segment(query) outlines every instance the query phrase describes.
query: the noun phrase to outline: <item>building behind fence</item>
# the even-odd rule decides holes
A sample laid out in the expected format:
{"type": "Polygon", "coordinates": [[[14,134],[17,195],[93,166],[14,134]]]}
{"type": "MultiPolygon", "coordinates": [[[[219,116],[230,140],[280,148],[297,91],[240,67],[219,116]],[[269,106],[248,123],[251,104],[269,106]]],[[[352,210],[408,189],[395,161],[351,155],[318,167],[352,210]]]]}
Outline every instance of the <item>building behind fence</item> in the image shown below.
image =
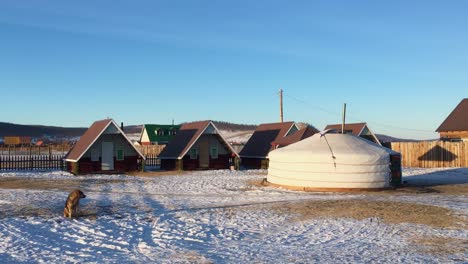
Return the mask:
{"type": "Polygon", "coordinates": [[[393,142],[389,144],[391,149],[401,153],[402,157],[402,166],[407,167],[435,168],[442,167],[468,167],[468,142],[424,141],[426,142],[393,142]]]}

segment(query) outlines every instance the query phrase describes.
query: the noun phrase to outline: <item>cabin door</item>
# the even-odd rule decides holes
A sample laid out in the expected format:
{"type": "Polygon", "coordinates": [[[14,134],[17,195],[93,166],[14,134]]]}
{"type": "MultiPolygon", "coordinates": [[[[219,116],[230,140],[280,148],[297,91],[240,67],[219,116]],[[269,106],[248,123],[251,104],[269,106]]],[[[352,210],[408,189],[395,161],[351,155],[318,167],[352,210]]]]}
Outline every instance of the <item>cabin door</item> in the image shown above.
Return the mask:
{"type": "Polygon", "coordinates": [[[210,160],[209,151],[209,142],[206,140],[204,140],[199,142],[199,167],[202,168],[209,168],[209,158],[210,160]]]}
{"type": "Polygon", "coordinates": [[[114,146],[113,142],[102,142],[102,155],[101,170],[114,170],[114,159],[113,154],[114,150],[114,146]]]}

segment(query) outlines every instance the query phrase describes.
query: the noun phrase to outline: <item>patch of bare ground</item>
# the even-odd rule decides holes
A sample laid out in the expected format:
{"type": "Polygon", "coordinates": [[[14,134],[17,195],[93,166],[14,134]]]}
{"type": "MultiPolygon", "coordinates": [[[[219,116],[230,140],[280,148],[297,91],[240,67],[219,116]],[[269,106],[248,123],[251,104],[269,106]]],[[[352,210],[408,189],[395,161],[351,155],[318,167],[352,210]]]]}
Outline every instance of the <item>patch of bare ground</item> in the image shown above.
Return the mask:
{"type": "Polygon", "coordinates": [[[191,172],[185,171],[146,171],[142,172],[140,171],[136,171],[134,172],[130,172],[126,175],[132,176],[151,177],[163,176],[174,175],[184,175],[189,173],[191,172]]]}
{"type": "Polygon", "coordinates": [[[85,184],[102,185],[104,184],[121,183],[126,181],[122,179],[61,179],[57,180],[45,179],[33,179],[11,178],[6,178],[4,179],[0,179],[0,188],[7,189],[33,189],[46,190],[57,189],[66,191],[70,191],[79,188],[85,184]]]}
{"type": "Polygon", "coordinates": [[[264,180],[248,180],[247,183],[248,186],[257,187],[264,187],[268,186],[268,181],[267,183],[266,179],[262,179],[264,180]]]}
{"type": "MultiPolygon", "coordinates": [[[[285,210],[290,213],[298,215],[297,220],[306,220],[312,218],[351,218],[359,220],[370,218],[378,218],[382,221],[390,224],[407,223],[421,224],[441,228],[466,228],[467,224],[451,210],[446,208],[435,206],[394,201],[377,201],[360,199],[356,200],[351,200],[308,201],[301,201],[277,205],[273,205],[278,210],[285,210]]],[[[451,185],[425,186],[406,186],[393,190],[361,192],[366,195],[373,196],[380,195],[384,196],[402,194],[416,194],[438,193],[442,195],[464,195],[468,194],[468,184],[455,184],[451,185]]],[[[265,179],[248,181],[248,184],[253,187],[265,187],[270,185],[265,179]]],[[[350,192],[355,195],[358,192],[350,192]]]]}
{"type": "Polygon", "coordinates": [[[412,186],[404,187],[400,189],[396,190],[402,192],[406,192],[409,190],[410,192],[414,190],[433,192],[445,194],[460,195],[468,195],[468,184],[454,184],[450,185],[446,185],[426,186],[412,186]]]}
{"type": "Polygon", "coordinates": [[[459,253],[468,252],[468,239],[460,239],[447,237],[431,236],[425,236],[421,237],[413,238],[410,242],[421,247],[423,251],[429,254],[436,255],[451,255],[459,253]]]}
{"type": "Polygon", "coordinates": [[[272,208],[282,213],[288,213],[298,216],[294,219],[298,221],[308,220],[314,218],[350,218],[360,220],[370,218],[378,218],[380,221],[391,224],[409,223],[426,225],[438,228],[467,228],[463,220],[455,215],[451,210],[444,208],[435,206],[393,201],[379,201],[356,199],[354,200],[337,200],[315,201],[302,201],[277,204],[272,205],[272,208]]]}

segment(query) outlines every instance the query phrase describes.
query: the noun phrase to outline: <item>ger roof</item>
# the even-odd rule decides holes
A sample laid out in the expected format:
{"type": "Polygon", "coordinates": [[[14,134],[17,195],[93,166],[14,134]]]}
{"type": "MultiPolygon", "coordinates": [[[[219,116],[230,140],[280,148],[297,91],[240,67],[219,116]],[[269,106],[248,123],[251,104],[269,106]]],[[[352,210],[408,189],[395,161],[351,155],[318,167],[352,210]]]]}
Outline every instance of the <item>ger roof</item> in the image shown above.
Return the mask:
{"type": "Polygon", "coordinates": [[[273,123],[268,123],[259,125],[254,132],[240,152],[239,154],[241,157],[256,158],[266,158],[269,152],[272,148],[271,143],[280,139],[286,136],[287,134],[295,124],[294,122],[290,121],[291,122],[273,123]]]}
{"type": "Polygon", "coordinates": [[[449,115],[436,130],[437,132],[458,131],[468,131],[468,98],[466,98],[461,101],[449,115]]]}
{"type": "Polygon", "coordinates": [[[212,125],[217,132],[224,144],[236,155],[238,155],[235,151],[225,139],[221,135],[216,127],[211,120],[206,120],[183,124],[180,128],[178,132],[168,144],[162,151],[159,156],[159,158],[172,159],[180,159],[184,157],[189,150],[195,143],[207,128],[212,125]]]}
{"type": "Polygon", "coordinates": [[[136,149],[128,138],[118,125],[116,124],[114,120],[110,119],[105,119],[103,120],[95,121],[86,131],[80,138],[73,148],[68,152],[64,158],[64,160],[68,161],[77,162],[86,152],[110,125],[114,125],[121,135],[123,135],[131,147],[144,159],[144,155],[137,149],[136,149]]]}

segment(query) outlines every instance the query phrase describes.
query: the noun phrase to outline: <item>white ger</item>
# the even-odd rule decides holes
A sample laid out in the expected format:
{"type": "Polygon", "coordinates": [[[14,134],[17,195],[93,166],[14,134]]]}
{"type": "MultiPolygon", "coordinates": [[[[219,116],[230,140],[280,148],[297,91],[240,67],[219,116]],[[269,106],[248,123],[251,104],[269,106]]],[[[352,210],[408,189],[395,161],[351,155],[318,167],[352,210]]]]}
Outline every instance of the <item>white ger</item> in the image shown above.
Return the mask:
{"type": "Polygon", "coordinates": [[[399,153],[378,145],[365,139],[349,134],[337,134],[322,132],[289,146],[271,151],[269,155],[269,164],[267,180],[271,184],[297,190],[314,190],[325,191],[385,189],[400,184],[401,180],[401,157],[399,153]]]}

